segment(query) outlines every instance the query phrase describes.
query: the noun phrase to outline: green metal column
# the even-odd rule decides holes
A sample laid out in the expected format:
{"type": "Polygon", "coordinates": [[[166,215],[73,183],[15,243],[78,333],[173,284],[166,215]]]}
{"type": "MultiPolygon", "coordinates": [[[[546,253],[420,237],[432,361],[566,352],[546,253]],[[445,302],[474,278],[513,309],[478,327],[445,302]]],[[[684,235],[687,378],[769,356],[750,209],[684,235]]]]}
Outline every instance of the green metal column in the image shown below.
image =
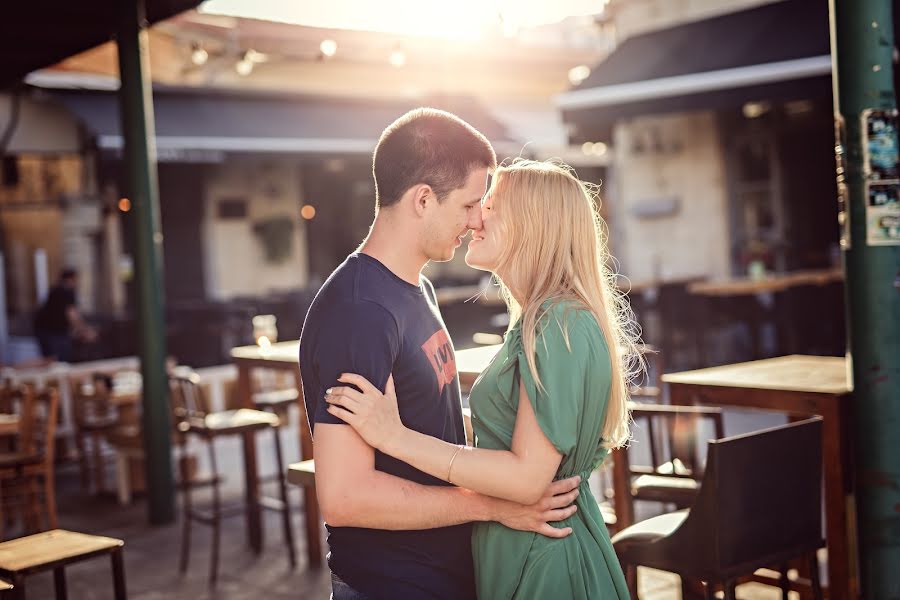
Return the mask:
{"type": "Polygon", "coordinates": [[[896,106],[893,78],[893,33],[891,0],[829,0],[834,64],[835,110],[844,121],[846,168],[837,174],[844,177],[848,223],[844,253],[848,340],[853,366],[853,423],[860,563],[859,582],[863,598],[884,600],[900,598],[900,245],[897,237],[896,162],[897,135],[896,118],[890,115],[896,106]],[[866,119],[870,109],[883,112],[880,117],[866,119]],[[877,199],[874,191],[884,192],[877,199]]]}
{"type": "Polygon", "coordinates": [[[151,524],[164,524],[174,521],[174,486],[171,453],[170,418],[166,369],[165,326],[163,308],[162,249],[157,181],[152,100],[147,53],[147,38],[144,0],[126,0],[121,3],[121,10],[117,43],[121,84],[119,95],[124,139],[124,163],[135,225],[136,248],[135,269],[138,294],[138,321],[143,387],[143,424],[149,519],[151,524]]]}

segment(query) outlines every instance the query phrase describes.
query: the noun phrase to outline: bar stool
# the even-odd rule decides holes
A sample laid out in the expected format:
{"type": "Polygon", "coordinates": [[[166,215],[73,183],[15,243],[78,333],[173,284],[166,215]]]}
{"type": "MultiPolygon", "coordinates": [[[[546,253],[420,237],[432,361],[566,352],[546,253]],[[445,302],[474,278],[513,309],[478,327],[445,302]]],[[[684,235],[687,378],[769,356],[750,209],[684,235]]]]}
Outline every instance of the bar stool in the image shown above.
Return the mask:
{"type": "Polygon", "coordinates": [[[281,511],[285,541],[288,550],[291,567],[296,567],[296,559],[284,471],[281,443],[279,435],[279,418],[275,414],[253,409],[240,409],[209,413],[197,373],[179,369],[170,376],[171,398],[173,413],[178,430],[186,435],[196,435],[207,445],[211,472],[209,477],[199,480],[193,477],[185,477],[182,487],[184,514],[180,569],[182,573],[186,572],[189,560],[191,522],[196,521],[213,527],[213,544],[209,577],[210,585],[217,581],[220,538],[220,526],[222,518],[261,508],[281,511]],[[220,489],[222,478],[218,470],[214,442],[217,438],[231,436],[245,436],[266,429],[271,430],[274,438],[280,498],[259,498],[259,506],[222,507],[220,489]],[[191,489],[202,485],[211,485],[213,498],[211,510],[201,510],[192,505],[191,489]]]}

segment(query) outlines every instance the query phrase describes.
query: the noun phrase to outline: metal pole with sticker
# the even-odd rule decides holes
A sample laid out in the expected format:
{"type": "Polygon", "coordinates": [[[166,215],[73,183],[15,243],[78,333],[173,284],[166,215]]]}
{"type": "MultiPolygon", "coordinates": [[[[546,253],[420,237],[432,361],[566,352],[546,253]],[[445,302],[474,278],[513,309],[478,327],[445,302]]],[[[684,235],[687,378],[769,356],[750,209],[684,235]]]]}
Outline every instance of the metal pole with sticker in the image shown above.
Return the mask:
{"type": "Polygon", "coordinates": [[[898,164],[900,157],[898,150],[897,109],[867,109],[862,112],[861,123],[863,162],[863,171],[866,181],[865,209],[866,219],[866,244],[871,245],[900,245],[900,202],[897,197],[900,192],[900,174],[898,164]]]}
{"type": "Polygon", "coordinates": [[[835,113],[844,126],[844,139],[836,141],[846,159],[838,174],[839,193],[844,192],[844,255],[848,354],[852,368],[853,396],[847,423],[855,435],[853,452],[855,488],[846,488],[847,512],[857,525],[859,564],[848,564],[851,583],[849,590],[830,589],[830,597],[855,599],[859,593],[870,599],[900,598],[900,457],[900,287],[900,232],[898,228],[898,190],[900,183],[898,140],[898,117],[893,76],[895,48],[891,0],[829,0],[830,9],[835,113]],[[857,519],[851,516],[855,506],[857,519]]]}

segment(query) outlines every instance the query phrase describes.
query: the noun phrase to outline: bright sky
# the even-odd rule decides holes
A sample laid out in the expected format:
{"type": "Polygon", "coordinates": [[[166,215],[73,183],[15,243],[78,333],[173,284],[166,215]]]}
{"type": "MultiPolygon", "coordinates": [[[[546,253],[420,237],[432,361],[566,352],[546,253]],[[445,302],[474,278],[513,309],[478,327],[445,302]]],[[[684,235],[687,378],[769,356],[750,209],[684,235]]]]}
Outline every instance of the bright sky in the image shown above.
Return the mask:
{"type": "Polygon", "coordinates": [[[349,29],[456,39],[476,39],[488,31],[501,29],[511,33],[518,29],[554,23],[566,17],[599,14],[607,3],[603,0],[345,0],[333,0],[314,2],[305,0],[208,0],[199,7],[201,12],[276,21],[322,28],[349,29]]]}

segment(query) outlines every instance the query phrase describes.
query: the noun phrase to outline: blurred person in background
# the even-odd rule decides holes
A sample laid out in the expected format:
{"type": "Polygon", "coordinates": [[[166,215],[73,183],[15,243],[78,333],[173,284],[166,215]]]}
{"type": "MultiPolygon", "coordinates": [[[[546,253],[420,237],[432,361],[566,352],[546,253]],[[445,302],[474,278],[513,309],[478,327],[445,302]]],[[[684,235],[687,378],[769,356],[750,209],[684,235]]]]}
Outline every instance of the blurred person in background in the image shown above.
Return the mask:
{"type": "Polygon", "coordinates": [[[313,432],[317,496],[327,525],[333,600],[421,598],[460,600],[475,598],[471,522],[496,521],[525,535],[564,537],[572,530],[552,527],[548,522],[571,517],[579,480],[547,481],[540,493],[523,503],[483,494],[451,484],[445,473],[424,472],[373,447],[328,406],[324,398],[343,372],[359,373],[383,390],[391,374],[400,416],[410,429],[455,449],[467,444],[454,349],[436,301],[434,288],[420,272],[430,260],[449,261],[470,230],[481,230],[481,205],[490,172],[497,166],[494,151],[483,135],[454,115],[433,109],[417,109],[399,118],[384,131],[373,154],[373,173],[376,185],[376,215],[367,239],[330,275],[313,302],[302,329],[299,358],[308,417],[313,432]]]}
{"type": "Polygon", "coordinates": [[[558,539],[515,530],[495,521],[475,524],[472,544],[478,598],[510,598],[628,599],[627,585],[598,506],[588,486],[588,478],[610,452],[628,441],[627,385],[640,363],[636,350],[637,330],[624,296],[617,291],[607,249],[605,229],[590,188],[565,167],[557,164],[519,160],[497,169],[482,208],[481,227],[475,228],[465,260],[470,266],[494,273],[508,306],[511,324],[500,352],[476,382],[469,396],[476,444],[473,448],[410,429],[397,406],[413,401],[400,395],[390,379],[384,393],[358,374],[344,374],[338,379],[344,384],[328,390],[329,413],[349,423],[372,447],[429,474],[478,493],[525,504],[537,501],[551,481],[576,476],[582,481],[574,515],[554,525],[572,534],[558,539]]]}
{"type": "Polygon", "coordinates": [[[39,343],[41,354],[44,358],[71,363],[73,342],[75,339],[91,343],[97,339],[96,330],[86,323],[77,306],[77,297],[78,271],[69,267],[62,271],[58,282],[49,292],[47,298],[35,314],[34,323],[35,334],[39,343]]]}

